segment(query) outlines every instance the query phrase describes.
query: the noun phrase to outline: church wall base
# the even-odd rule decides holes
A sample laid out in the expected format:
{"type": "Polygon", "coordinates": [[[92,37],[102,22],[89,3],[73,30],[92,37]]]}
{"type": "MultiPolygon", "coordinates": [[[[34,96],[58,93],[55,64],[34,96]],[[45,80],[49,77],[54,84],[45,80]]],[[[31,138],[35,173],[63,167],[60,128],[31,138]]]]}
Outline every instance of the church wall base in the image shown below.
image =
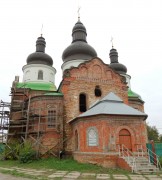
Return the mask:
{"type": "Polygon", "coordinates": [[[92,153],[86,152],[73,152],[73,155],[74,159],[81,163],[88,163],[97,165],[107,168],[117,168],[118,166],[117,162],[119,157],[118,158],[118,154],[116,152],[106,153],[94,153],[90,152],[92,153]]]}

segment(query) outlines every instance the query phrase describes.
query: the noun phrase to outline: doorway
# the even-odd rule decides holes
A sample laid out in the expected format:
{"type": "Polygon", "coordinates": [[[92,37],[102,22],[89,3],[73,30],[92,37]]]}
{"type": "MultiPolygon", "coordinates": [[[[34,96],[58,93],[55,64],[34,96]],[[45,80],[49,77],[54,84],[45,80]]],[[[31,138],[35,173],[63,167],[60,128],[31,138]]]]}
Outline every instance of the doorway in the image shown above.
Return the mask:
{"type": "Polygon", "coordinates": [[[129,131],[126,129],[122,129],[121,131],[120,129],[119,136],[119,144],[122,145],[122,144],[126,147],[131,151],[132,151],[132,150],[131,135],[129,131]]]}

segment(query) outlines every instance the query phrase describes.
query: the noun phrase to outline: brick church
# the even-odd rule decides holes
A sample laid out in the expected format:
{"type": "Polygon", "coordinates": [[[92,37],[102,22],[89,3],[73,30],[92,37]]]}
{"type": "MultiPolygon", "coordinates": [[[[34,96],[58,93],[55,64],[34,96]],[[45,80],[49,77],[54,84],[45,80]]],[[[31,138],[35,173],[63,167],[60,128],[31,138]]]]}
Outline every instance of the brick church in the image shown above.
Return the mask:
{"type": "Polygon", "coordinates": [[[36,44],[36,51],[27,57],[26,63],[23,67],[23,81],[19,83],[19,77],[16,76],[11,89],[11,106],[10,125],[8,135],[8,143],[15,139],[21,142],[27,140],[31,141],[34,147],[41,156],[71,156],[79,162],[91,163],[101,165],[105,167],[118,167],[118,150],[122,145],[130,151],[135,153],[140,149],[146,149],[147,136],[146,125],[146,120],[147,116],[144,112],[144,102],[138,94],[132,91],[130,84],[131,76],[127,74],[127,69],[125,65],[119,63],[117,50],[113,47],[110,51],[110,63],[106,64],[98,57],[95,49],[86,42],[87,32],[85,27],[79,18],[72,30],[72,43],[63,51],[62,58],[62,81],[57,89],[55,85],[55,78],[56,70],[53,65],[53,61],[51,57],[45,53],[46,41],[42,36],[38,37],[36,44]]]}

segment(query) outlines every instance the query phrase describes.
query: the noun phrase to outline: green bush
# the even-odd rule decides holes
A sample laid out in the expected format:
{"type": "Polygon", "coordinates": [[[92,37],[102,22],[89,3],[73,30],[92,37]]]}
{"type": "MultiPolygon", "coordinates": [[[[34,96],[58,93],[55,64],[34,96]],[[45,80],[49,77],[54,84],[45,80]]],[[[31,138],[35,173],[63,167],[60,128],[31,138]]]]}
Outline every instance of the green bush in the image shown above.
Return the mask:
{"type": "Polygon", "coordinates": [[[36,156],[36,152],[33,150],[32,145],[30,142],[26,141],[24,143],[20,144],[19,142],[13,141],[12,143],[6,144],[4,151],[0,154],[0,159],[7,160],[19,160],[19,162],[23,163],[27,163],[32,161],[33,160],[37,158],[35,158],[36,156]]]}
{"type": "Polygon", "coordinates": [[[6,160],[17,160],[18,159],[18,155],[20,147],[20,144],[16,141],[11,142],[13,143],[6,144],[6,145],[3,151],[0,156],[1,159],[6,160]]]}
{"type": "Polygon", "coordinates": [[[162,168],[162,157],[160,157],[159,160],[160,163],[162,168]]]}
{"type": "Polygon", "coordinates": [[[3,152],[5,148],[5,144],[1,143],[0,144],[0,154],[3,153],[3,152]]]}
{"type": "Polygon", "coordinates": [[[36,159],[36,153],[34,149],[33,151],[32,144],[30,142],[26,141],[23,145],[19,151],[19,161],[22,163],[27,163],[31,162],[36,159]]]}

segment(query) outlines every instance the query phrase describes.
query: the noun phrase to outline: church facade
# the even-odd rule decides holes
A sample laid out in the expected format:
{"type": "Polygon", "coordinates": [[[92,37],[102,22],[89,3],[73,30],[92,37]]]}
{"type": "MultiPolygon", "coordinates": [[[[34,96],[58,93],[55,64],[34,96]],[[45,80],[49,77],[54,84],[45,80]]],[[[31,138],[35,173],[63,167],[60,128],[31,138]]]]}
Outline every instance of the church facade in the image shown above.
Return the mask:
{"type": "Polygon", "coordinates": [[[11,110],[10,125],[8,137],[8,142],[15,140],[23,141],[28,140],[32,142],[34,147],[41,156],[71,156],[79,162],[91,163],[101,165],[105,167],[113,167],[122,166],[119,162],[119,149],[124,146],[130,151],[135,153],[141,148],[145,150],[147,141],[146,120],[147,116],[144,112],[144,102],[138,94],[132,91],[130,84],[130,75],[128,75],[126,66],[118,62],[118,52],[113,46],[110,52],[110,64],[106,64],[98,57],[94,48],[88,44],[86,39],[87,33],[86,29],[82,22],[78,19],[72,30],[72,42],[63,52],[62,57],[63,61],[62,68],[63,75],[58,90],[55,85],[55,77],[56,71],[53,65],[53,60],[45,51],[46,42],[42,36],[37,39],[36,44],[36,51],[27,57],[27,64],[23,66],[23,82],[19,82],[19,78],[16,76],[11,89],[11,110]]]}

